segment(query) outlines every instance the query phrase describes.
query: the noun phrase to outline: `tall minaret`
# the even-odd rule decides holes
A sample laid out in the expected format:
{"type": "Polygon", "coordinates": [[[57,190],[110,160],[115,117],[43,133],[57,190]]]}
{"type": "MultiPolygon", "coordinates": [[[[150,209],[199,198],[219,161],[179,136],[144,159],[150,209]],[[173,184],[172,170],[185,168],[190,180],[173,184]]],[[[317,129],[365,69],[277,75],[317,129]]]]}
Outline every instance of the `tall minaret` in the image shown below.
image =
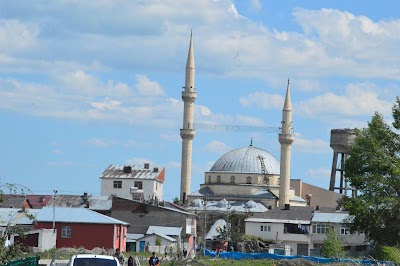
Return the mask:
{"type": "Polygon", "coordinates": [[[184,103],[183,128],[179,131],[182,139],[182,152],[181,175],[180,201],[183,205],[187,203],[187,196],[190,191],[191,176],[192,154],[192,141],[195,135],[195,131],[193,128],[193,119],[194,103],[196,99],[197,95],[194,84],[195,76],[195,65],[193,47],[192,38],[192,34],[191,32],[190,42],[186,66],[185,85],[184,90],[182,93],[182,99],[184,103]]]}
{"type": "Polygon", "coordinates": [[[292,133],[292,110],[290,96],[289,78],[288,81],[286,95],[284,105],[282,113],[282,127],[281,134],[279,134],[279,141],[281,145],[280,164],[280,177],[279,200],[279,206],[283,207],[287,204],[289,204],[290,176],[291,154],[291,145],[294,140],[294,136],[292,133]]]}

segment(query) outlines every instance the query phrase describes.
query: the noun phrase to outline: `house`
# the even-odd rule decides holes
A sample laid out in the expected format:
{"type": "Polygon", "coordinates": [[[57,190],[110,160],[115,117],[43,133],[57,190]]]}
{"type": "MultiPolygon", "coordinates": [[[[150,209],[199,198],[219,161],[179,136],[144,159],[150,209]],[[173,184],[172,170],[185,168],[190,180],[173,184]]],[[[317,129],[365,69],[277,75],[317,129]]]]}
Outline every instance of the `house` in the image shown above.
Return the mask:
{"type": "Polygon", "coordinates": [[[30,194],[26,195],[26,199],[27,198],[34,209],[39,209],[45,207],[53,197],[52,195],[35,195],[30,194]]]}
{"type": "Polygon", "coordinates": [[[351,218],[348,213],[338,210],[332,213],[314,212],[311,222],[311,230],[310,239],[313,246],[311,251],[312,255],[320,256],[320,249],[323,243],[326,238],[326,232],[328,228],[333,228],[335,231],[338,238],[344,245],[347,252],[349,256],[354,257],[358,257],[365,256],[368,252],[369,246],[367,242],[364,234],[360,234],[356,232],[351,232],[349,228],[349,223],[351,222],[351,218]]]}
{"type": "MultiPolygon", "coordinates": [[[[334,208],[307,207],[293,206],[289,205],[282,209],[278,207],[267,212],[255,214],[251,217],[245,220],[245,234],[258,236],[268,242],[278,244],[289,245],[291,250],[291,255],[315,255],[320,256],[320,248],[326,237],[326,231],[328,227],[333,227],[346,249],[349,251],[362,249],[365,245],[365,236],[357,234],[351,236],[348,227],[348,213],[334,208]]],[[[349,255],[361,255],[361,252],[350,252],[349,255]]]]}
{"type": "Polygon", "coordinates": [[[95,211],[102,214],[108,215],[112,207],[112,199],[111,201],[112,196],[100,196],[90,195],[86,192],[80,195],[67,195],[59,194],[54,197],[48,201],[47,206],[50,207],[56,206],[57,207],[64,207],[83,208],[87,208],[95,211]]]}
{"type": "Polygon", "coordinates": [[[11,244],[18,243],[22,245],[22,246],[35,248],[38,251],[43,251],[48,250],[54,247],[56,240],[53,234],[53,230],[42,229],[34,230],[35,218],[40,210],[34,209],[12,208],[0,208],[0,236],[3,236],[6,231],[10,232],[8,229],[11,227],[16,227],[24,232],[24,238],[16,234],[12,234],[7,236],[11,244]]]}
{"type": "Polygon", "coordinates": [[[15,194],[0,194],[0,208],[22,208],[31,209],[32,207],[31,203],[29,201],[25,195],[15,194]]]}
{"type": "Polygon", "coordinates": [[[145,251],[145,250],[150,252],[154,251],[160,253],[167,248],[168,252],[171,247],[174,250],[182,249],[183,247],[187,248],[187,246],[179,242],[181,238],[182,232],[182,227],[175,227],[153,226],[149,226],[148,230],[144,236],[138,239],[139,245],[136,251],[139,252],[145,251]],[[161,241],[158,246],[157,240],[161,241]]]}
{"type": "MultiPolygon", "coordinates": [[[[113,197],[112,202],[111,217],[128,222],[131,226],[127,229],[129,234],[140,234],[147,235],[153,233],[157,233],[158,231],[154,232],[150,230],[157,230],[157,226],[165,227],[166,226],[170,227],[181,228],[178,241],[189,250],[195,246],[197,234],[197,215],[190,213],[179,208],[175,208],[170,204],[164,204],[167,206],[158,206],[136,201],[118,197],[113,197]]],[[[176,240],[175,235],[169,233],[161,232],[159,233],[169,236],[173,236],[176,240]]]]}
{"type": "Polygon", "coordinates": [[[132,165],[111,165],[107,168],[104,171],[100,177],[101,181],[101,195],[105,196],[114,195],[119,197],[138,200],[142,199],[147,202],[158,202],[162,200],[163,185],[165,177],[165,168],[155,167],[151,169],[149,163],[145,163],[143,167],[132,165]]]}
{"type": "Polygon", "coordinates": [[[92,249],[95,247],[102,247],[108,249],[113,249],[120,248],[121,251],[125,251],[126,247],[126,236],[128,223],[121,221],[85,208],[55,207],[43,207],[37,215],[35,229],[49,229],[53,228],[53,220],[57,236],[56,248],[67,247],[77,247],[82,246],[88,249],[92,249]]]}

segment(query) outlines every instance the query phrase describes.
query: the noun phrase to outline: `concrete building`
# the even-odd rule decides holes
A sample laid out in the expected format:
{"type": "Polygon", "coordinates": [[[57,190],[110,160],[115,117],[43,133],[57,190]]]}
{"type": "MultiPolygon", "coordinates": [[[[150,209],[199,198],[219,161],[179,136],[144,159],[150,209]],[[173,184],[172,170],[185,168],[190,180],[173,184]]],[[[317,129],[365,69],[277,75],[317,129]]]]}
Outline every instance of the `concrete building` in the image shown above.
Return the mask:
{"type": "Polygon", "coordinates": [[[267,212],[255,214],[245,220],[246,225],[245,229],[246,235],[253,235],[261,237],[264,240],[272,243],[290,245],[292,255],[304,255],[321,256],[320,251],[323,242],[326,238],[326,233],[329,227],[334,228],[339,240],[341,240],[347,251],[349,256],[357,257],[365,255],[367,250],[366,240],[364,234],[351,233],[349,229],[348,213],[341,210],[337,210],[333,208],[322,208],[306,207],[290,207],[286,209],[276,208],[267,212]]]}
{"type": "Polygon", "coordinates": [[[111,165],[107,168],[104,171],[100,177],[101,181],[101,196],[108,196],[112,195],[124,198],[131,199],[143,200],[147,202],[151,202],[155,201],[158,202],[162,200],[163,186],[165,178],[165,167],[161,168],[155,166],[151,168],[149,164],[145,163],[143,166],[129,165],[111,165]]]}

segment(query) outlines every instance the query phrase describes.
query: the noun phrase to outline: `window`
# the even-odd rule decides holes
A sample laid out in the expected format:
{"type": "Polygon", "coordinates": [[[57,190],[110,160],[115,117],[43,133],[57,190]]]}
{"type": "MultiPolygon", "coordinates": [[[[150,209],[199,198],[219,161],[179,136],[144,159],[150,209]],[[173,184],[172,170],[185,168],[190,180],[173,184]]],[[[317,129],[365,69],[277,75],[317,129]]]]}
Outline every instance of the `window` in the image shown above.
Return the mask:
{"type": "Polygon", "coordinates": [[[251,184],[251,178],[249,175],[246,179],[246,184],[251,184]]]}
{"type": "Polygon", "coordinates": [[[221,183],[221,177],[219,176],[217,176],[217,183],[221,183]]]}
{"type": "Polygon", "coordinates": [[[234,185],[235,181],[235,176],[231,176],[230,184],[231,183],[233,183],[234,185]]]}
{"type": "Polygon", "coordinates": [[[351,234],[350,229],[347,227],[343,227],[343,225],[340,229],[340,234],[342,235],[346,235],[351,234]]]}
{"type": "Polygon", "coordinates": [[[211,184],[211,175],[209,175],[208,178],[208,183],[211,184]]]}
{"type": "Polygon", "coordinates": [[[122,188],[122,181],[114,181],[113,183],[113,187],[116,188],[122,188]]]}
{"type": "Polygon", "coordinates": [[[62,238],[71,238],[71,226],[62,226],[62,230],[61,235],[62,238]]]}
{"type": "MultiPolygon", "coordinates": [[[[142,181],[135,181],[134,184],[134,186],[138,188],[139,189],[143,189],[143,185],[142,181]]],[[[156,190],[157,188],[157,182],[156,184],[156,190]]]]}
{"type": "Polygon", "coordinates": [[[260,228],[261,231],[270,232],[271,230],[271,226],[269,225],[261,225],[260,228]]]}
{"type": "Polygon", "coordinates": [[[327,226],[329,225],[317,224],[315,225],[313,225],[312,229],[314,234],[326,234],[329,227],[327,226]]]}

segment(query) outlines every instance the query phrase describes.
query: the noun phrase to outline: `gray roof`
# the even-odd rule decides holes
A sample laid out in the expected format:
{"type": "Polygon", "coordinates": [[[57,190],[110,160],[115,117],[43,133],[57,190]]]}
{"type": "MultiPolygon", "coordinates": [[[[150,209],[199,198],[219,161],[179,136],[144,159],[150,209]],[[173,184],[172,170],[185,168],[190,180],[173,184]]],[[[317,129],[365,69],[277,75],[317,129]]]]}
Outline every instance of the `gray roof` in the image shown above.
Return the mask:
{"type": "MultiPolygon", "coordinates": [[[[251,200],[245,201],[229,201],[229,204],[225,204],[224,200],[219,201],[207,201],[206,212],[223,213],[232,212],[241,213],[245,213],[250,212],[254,213],[265,212],[269,210],[261,203],[251,200]]],[[[187,206],[186,208],[188,211],[192,211],[203,212],[204,210],[204,201],[197,199],[195,199],[195,204],[187,206]]]]}
{"type": "Polygon", "coordinates": [[[229,152],[220,157],[215,163],[210,170],[210,172],[218,172],[241,173],[262,173],[261,164],[259,157],[260,156],[262,157],[265,165],[266,173],[273,175],[280,175],[280,165],[277,159],[270,153],[262,149],[252,146],[240,148],[229,152]]]}
{"type": "Polygon", "coordinates": [[[280,207],[274,208],[268,211],[269,212],[257,213],[252,216],[255,218],[274,219],[279,220],[302,220],[311,221],[312,215],[313,217],[314,207],[306,206],[290,206],[290,209],[288,210],[281,209],[280,207]]]}
{"type": "MultiPolygon", "coordinates": [[[[17,225],[30,225],[34,223],[34,220],[33,220],[25,215],[21,208],[0,208],[0,226],[17,225]]],[[[26,209],[25,212],[31,215],[36,216],[39,211],[38,209],[26,209]]]]}
{"type": "Polygon", "coordinates": [[[164,168],[154,167],[150,169],[145,169],[145,168],[141,166],[131,165],[110,165],[109,167],[105,169],[100,178],[110,178],[125,179],[129,178],[138,179],[146,179],[164,181],[160,179],[157,179],[162,171],[164,170],[164,168]],[[130,170],[124,172],[124,168],[126,168],[130,170]]]}
{"type": "Polygon", "coordinates": [[[21,208],[23,203],[27,200],[30,206],[30,204],[25,195],[13,194],[2,194],[0,200],[0,208],[21,208]]]}
{"type": "Polygon", "coordinates": [[[53,206],[59,207],[69,207],[78,208],[76,207],[87,208],[89,205],[89,209],[96,210],[110,210],[112,206],[112,196],[104,196],[82,195],[58,195],[54,198],[50,199],[47,205],[48,207],[53,206]]]}
{"type": "MultiPolygon", "coordinates": [[[[128,223],[118,220],[102,214],[96,212],[86,208],[78,208],[60,207],[55,207],[55,222],[78,223],[85,223],[108,224],[119,224],[128,225],[128,223]]],[[[45,207],[41,209],[36,218],[38,222],[53,222],[53,207],[45,207]]]]}
{"type": "MultiPolygon", "coordinates": [[[[194,197],[201,197],[208,196],[208,198],[214,200],[218,198],[221,199],[225,198],[230,199],[228,198],[242,199],[246,199],[250,198],[255,199],[277,199],[277,198],[274,194],[269,191],[265,189],[261,189],[254,192],[249,196],[250,195],[244,195],[240,194],[236,195],[226,194],[217,194],[219,195],[214,194],[214,193],[210,187],[206,186],[197,191],[190,193],[189,196],[194,197]]],[[[241,186],[239,183],[237,186],[241,186]]]]}
{"type": "Polygon", "coordinates": [[[350,217],[349,213],[343,212],[325,213],[315,212],[313,217],[311,221],[314,223],[322,222],[327,223],[345,223],[345,219],[350,217]]]}
{"type": "Polygon", "coordinates": [[[176,239],[173,238],[168,236],[168,235],[163,234],[159,233],[154,233],[152,234],[143,236],[141,239],[142,239],[149,236],[154,235],[160,236],[161,237],[171,242],[176,242],[176,239]]]}
{"type": "Polygon", "coordinates": [[[172,227],[154,226],[149,226],[147,231],[146,233],[147,235],[152,234],[161,234],[169,236],[180,236],[182,231],[182,227],[172,227]]]}

